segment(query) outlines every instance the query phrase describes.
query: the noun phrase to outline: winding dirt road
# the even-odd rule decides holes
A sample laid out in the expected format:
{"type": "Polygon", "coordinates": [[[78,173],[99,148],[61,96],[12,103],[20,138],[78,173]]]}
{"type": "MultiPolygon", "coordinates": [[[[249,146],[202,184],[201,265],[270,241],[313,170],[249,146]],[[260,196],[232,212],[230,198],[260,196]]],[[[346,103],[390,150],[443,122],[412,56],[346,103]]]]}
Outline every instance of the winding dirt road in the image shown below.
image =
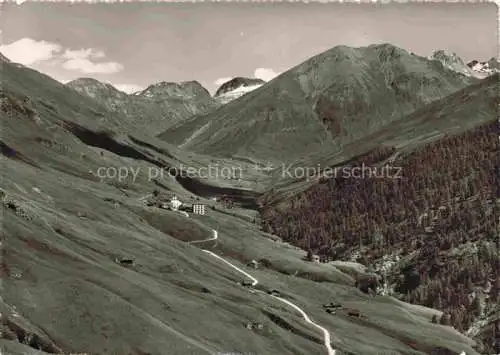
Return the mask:
{"type": "MultiPolygon", "coordinates": [[[[320,330],[323,334],[324,344],[327,354],[328,355],[335,355],[337,351],[331,347],[331,337],[330,333],[327,329],[316,323],[312,320],[302,308],[291,302],[278,296],[268,294],[260,290],[255,290],[262,294],[273,298],[291,307],[301,314],[305,322],[320,330]]],[[[202,251],[221,261],[238,272],[242,274],[251,280],[252,280],[252,286],[256,286],[259,282],[258,279],[248,273],[225,259],[209,250],[202,249],[202,251]]],[[[212,229],[212,237],[206,239],[191,241],[187,244],[194,244],[206,242],[215,241],[218,239],[218,232],[214,229],[212,229]]],[[[191,217],[186,211],[176,211],[188,218],[191,217]]],[[[143,201],[150,195],[146,195],[138,200],[143,201]]]]}
{"type": "MultiPolygon", "coordinates": [[[[305,311],[295,304],[287,300],[277,296],[273,295],[267,294],[263,291],[257,290],[259,292],[282,302],[293,308],[298,311],[307,323],[313,326],[318,329],[323,333],[324,343],[328,355],[335,355],[336,353],[335,349],[332,348],[331,343],[331,337],[329,331],[325,328],[311,320],[311,318],[307,315],[305,311]]],[[[216,254],[211,251],[204,249],[201,250],[223,262],[235,270],[244,275],[252,281],[252,286],[256,286],[260,282],[256,278],[240,268],[216,254]]],[[[218,232],[212,228],[213,236],[207,239],[188,242],[192,244],[213,241],[218,239],[218,232]]],[[[185,214],[189,217],[187,213],[185,214]]]]}

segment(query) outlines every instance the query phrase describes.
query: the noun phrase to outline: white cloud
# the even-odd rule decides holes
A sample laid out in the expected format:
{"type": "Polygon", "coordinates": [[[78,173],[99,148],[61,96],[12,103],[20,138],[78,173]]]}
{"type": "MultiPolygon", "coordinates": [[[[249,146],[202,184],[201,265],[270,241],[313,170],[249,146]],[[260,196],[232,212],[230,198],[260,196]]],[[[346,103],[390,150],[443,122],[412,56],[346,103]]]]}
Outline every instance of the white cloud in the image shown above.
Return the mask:
{"type": "Polygon", "coordinates": [[[102,51],[91,48],[85,48],[87,49],[82,49],[76,50],[66,49],[62,55],[61,57],[67,59],[80,59],[91,58],[95,59],[104,58],[106,54],[102,51]]]}
{"type": "Polygon", "coordinates": [[[138,91],[142,91],[144,88],[140,86],[133,84],[115,84],[109,83],[119,90],[124,92],[128,94],[130,94],[134,93],[138,91]]]}
{"type": "Polygon", "coordinates": [[[42,62],[55,66],[61,65],[65,70],[76,71],[86,74],[111,74],[123,70],[123,65],[112,61],[102,62],[93,61],[107,57],[103,51],[92,48],[84,48],[78,49],[64,48],[60,45],[56,43],[45,41],[39,41],[29,38],[23,38],[6,45],[0,45],[0,52],[13,62],[30,66],[42,62]]]}
{"type": "Polygon", "coordinates": [[[254,72],[254,77],[257,78],[261,79],[267,82],[271,80],[280,74],[278,73],[277,73],[273,70],[269,68],[256,68],[254,72]]]}
{"type": "Polygon", "coordinates": [[[229,81],[234,78],[228,77],[222,77],[224,78],[220,78],[214,81],[214,84],[219,86],[229,81]]]}
{"type": "Polygon", "coordinates": [[[63,63],[62,67],[68,70],[72,70],[79,71],[86,74],[94,74],[98,73],[103,74],[109,74],[118,72],[122,70],[124,66],[119,63],[115,62],[103,62],[99,63],[93,62],[86,58],[76,58],[67,60],[63,63]]]}
{"type": "Polygon", "coordinates": [[[45,61],[54,58],[56,54],[60,52],[63,48],[58,44],[45,41],[39,41],[28,38],[23,38],[21,39],[6,45],[0,45],[0,51],[13,62],[19,63],[25,65],[31,65],[41,61],[45,61]]]}
{"type": "Polygon", "coordinates": [[[78,50],[66,49],[61,56],[61,59],[65,60],[62,67],[68,70],[74,70],[82,73],[89,74],[101,73],[108,74],[115,73],[123,70],[123,66],[119,63],[110,61],[111,62],[94,62],[93,59],[100,59],[106,56],[103,51],[90,48],[83,48],[78,50]]]}

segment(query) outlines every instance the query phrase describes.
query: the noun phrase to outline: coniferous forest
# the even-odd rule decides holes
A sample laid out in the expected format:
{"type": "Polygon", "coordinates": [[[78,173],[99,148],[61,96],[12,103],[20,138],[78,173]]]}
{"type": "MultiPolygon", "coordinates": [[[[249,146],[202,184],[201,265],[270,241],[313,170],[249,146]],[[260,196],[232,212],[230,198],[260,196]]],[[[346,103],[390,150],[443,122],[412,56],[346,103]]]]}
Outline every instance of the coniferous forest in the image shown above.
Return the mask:
{"type": "MultiPolygon", "coordinates": [[[[349,165],[377,166],[389,162],[395,167],[401,167],[401,177],[365,178],[343,178],[321,179],[312,187],[290,198],[273,203],[273,195],[265,195],[262,214],[264,231],[279,235],[286,241],[320,255],[323,261],[336,259],[349,260],[355,251],[360,254],[358,260],[366,265],[373,265],[384,256],[399,255],[401,261],[387,276],[395,292],[405,301],[443,310],[443,317],[431,321],[450,325],[465,333],[477,319],[495,311],[494,306],[499,304],[500,284],[500,269],[498,229],[499,165],[498,123],[494,121],[467,132],[454,136],[447,136],[410,152],[396,155],[393,147],[381,147],[351,161],[349,165]]],[[[493,347],[493,332],[485,335],[485,346],[493,347]]],[[[490,347],[485,353],[494,353],[490,347]]]]}

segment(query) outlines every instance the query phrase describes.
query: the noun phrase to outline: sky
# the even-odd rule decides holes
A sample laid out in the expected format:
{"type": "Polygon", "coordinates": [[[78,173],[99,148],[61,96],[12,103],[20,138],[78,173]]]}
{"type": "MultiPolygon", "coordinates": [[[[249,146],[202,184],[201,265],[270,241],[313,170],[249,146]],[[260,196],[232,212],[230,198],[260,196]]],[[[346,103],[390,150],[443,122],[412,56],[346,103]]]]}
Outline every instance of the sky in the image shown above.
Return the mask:
{"type": "Polygon", "coordinates": [[[498,56],[498,9],[493,3],[437,3],[377,4],[303,3],[110,3],[57,3],[25,2],[20,5],[3,3],[0,18],[0,52],[10,59],[45,73],[62,82],[82,77],[91,77],[104,82],[108,82],[127,92],[137,91],[159,81],[175,82],[197,80],[212,93],[225,81],[235,76],[258,77],[267,80],[336,45],[363,46],[375,43],[390,43],[426,57],[438,48],[457,53],[466,62],[474,59],[485,60],[498,56]]]}

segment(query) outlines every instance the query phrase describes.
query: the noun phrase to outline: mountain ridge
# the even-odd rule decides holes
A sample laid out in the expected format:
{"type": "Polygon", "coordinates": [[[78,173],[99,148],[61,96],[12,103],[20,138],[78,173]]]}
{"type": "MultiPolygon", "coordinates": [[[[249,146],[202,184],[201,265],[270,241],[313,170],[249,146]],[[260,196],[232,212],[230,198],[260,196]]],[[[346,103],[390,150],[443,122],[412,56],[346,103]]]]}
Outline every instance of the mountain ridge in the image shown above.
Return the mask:
{"type": "Polygon", "coordinates": [[[163,81],[150,85],[143,90],[130,94],[124,93],[108,83],[103,83],[95,79],[87,78],[80,78],[66,83],[66,86],[82,94],[90,97],[98,101],[108,109],[126,117],[131,130],[139,128],[143,129],[150,133],[158,132],[193,115],[203,113],[217,108],[219,104],[211,97],[208,91],[198,81],[188,81],[177,83],[163,81]]]}
{"type": "Polygon", "coordinates": [[[309,154],[323,149],[338,150],[341,145],[402,117],[420,107],[473,83],[476,79],[467,77],[447,68],[440,62],[413,55],[405,50],[389,44],[379,44],[358,48],[338,46],[313,57],[283,73],[265,85],[223,106],[215,112],[193,117],[176,125],[159,135],[161,139],[199,152],[204,151],[214,155],[226,155],[230,151],[235,155],[249,155],[261,160],[280,160],[283,154],[293,160],[301,154],[309,154]],[[300,145],[303,149],[295,149],[292,145],[300,145]],[[283,152],[278,156],[276,146],[283,152]]]}

